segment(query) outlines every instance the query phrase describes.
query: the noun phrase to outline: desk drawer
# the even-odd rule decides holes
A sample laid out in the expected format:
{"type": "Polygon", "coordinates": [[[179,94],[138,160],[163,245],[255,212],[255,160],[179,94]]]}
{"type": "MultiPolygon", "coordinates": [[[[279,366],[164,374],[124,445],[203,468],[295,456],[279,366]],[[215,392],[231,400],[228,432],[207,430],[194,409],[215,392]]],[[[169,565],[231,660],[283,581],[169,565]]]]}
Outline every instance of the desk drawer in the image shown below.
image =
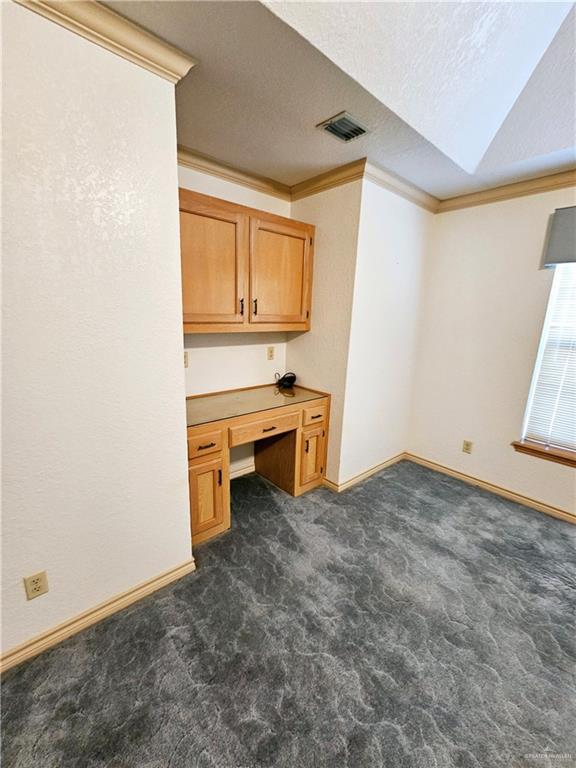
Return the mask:
{"type": "Polygon", "coordinates": [[[230,428],[230,446],[232,447],[296,429],[299,427],[300,419],[300,413],[294,413],[268,419],[256,421],[240,426],[230,428]]]}
{"type": "Polygon", "coordinates": [[[222,431],[216,431],[207,433],[188,438],[188,456],[190,460],[209,454],[222,451],[222,431]]]}
{"type": "Polygon", "coordinates": [[[326,403],[323,402],[315,406],[304,408],[303,413],[303,425],[305,426],[323,423],[325,421],[327,408],[326,403]]]}

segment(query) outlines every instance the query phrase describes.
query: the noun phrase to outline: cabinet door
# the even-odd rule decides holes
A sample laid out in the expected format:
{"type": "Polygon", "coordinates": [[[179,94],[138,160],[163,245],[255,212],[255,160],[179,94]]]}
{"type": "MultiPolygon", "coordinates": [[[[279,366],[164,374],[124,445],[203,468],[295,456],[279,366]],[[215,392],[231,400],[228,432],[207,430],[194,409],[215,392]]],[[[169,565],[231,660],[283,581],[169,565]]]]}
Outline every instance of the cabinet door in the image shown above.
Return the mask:
{"type": "Polygon", "coordinates": [[[246,214],[227,210],[216,205],[196,200],[193,194],[182,191],[180,198],[180,223],[183,311],[185,323],[243,323],[245,319],[245,297],[248,254],[248,218],[246,214]]]}
{"type": "Polygon", "coordinates": [[[206,532],[224,523],[223,485],[223,461],[219,458],[208,461],[189,465],[189,484],[192,536],[193,542],[207,538],[206,532]]]}
{"type": "Polygon", "coordinates": [[[293,226],[263,219],[250,218],[250,323],[306,322],[309,316],[311,285],[311,253],[312,227],[295,222],[293,226]]]}
{"type": "Polygon", "coordinates": [[[319,480],[322,476],[323,472],[325,431],[321,426],[317,428],[305,429],[302,433],[301,454],[300,485],[304,485],[315,480],[319,480]]]}

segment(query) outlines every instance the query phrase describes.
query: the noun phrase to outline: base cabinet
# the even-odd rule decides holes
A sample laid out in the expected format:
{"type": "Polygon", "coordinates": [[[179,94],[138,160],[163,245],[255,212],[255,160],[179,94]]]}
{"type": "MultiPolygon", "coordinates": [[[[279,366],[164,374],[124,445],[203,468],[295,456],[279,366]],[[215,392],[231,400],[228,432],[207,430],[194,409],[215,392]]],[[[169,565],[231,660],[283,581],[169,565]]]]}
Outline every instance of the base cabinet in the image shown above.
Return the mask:
{"type": "Polygon", "coordinates": [[[224,483],[228,483],[228,478],[224,476],[224,467],[221,457],[209,460],[194,462],[189,465],[189,485],[192,535],[193,543],[198,543],[211,537],[225,528],[224,483]]]}
{"type": "Polygon", "coordinates": [[[325,431],[324,427],[317,427],[313,428],[303,429],[301,437],[301,455],[300,478],[300,485],[305,485],[314,481],[320,480],[323,474],[324,466],[325,442],[325,431]]]}
{"type": "Polygon", "coordinates": [[[275,385],[264,385],[258,387],[187,397],[189,486],[192,542],[193,547],[229,530],[231,526],[230,493],[230,448],[254,443],[254,462],[256,472],[284,491],[296,497],[308,492],[322,484],[326,465],[327,438],[329,426],[330,398],[328,394],[296,386],[291,393],[279,391],[275,385]],[[220,418],[226,412],[235,414],[220,418]],[[269,406],[255,409],[255,405],[269,406]]]}

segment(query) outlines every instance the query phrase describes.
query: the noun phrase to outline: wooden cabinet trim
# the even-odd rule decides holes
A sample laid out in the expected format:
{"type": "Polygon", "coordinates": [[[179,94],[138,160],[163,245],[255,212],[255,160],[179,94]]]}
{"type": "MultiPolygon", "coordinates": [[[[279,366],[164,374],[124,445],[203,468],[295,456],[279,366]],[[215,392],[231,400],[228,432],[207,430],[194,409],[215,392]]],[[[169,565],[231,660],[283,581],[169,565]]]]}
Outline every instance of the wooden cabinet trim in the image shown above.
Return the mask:
{"type": "MultiPolygon", "coordinates": [[[[186,255],[195,252],[186,249],[184,231],[186,221],[188,227],[201,226],[183,218],[187,214],[233,223],[236,229],[235,307],[228,298],[223,308],[217,285],[212,287],[213,302],[218,309],[214,312],[183,312],[183,333],[228,333],[274,331],[289,331],[304,332],[310,329],[314,225],[212,197],[181,188],[179,192],[183,273],[186,255]],[[272,298],[260,299],[260,313],[257,306],[258,298],[254,292],[255,281],[262,272],[262,265],[258,268],[254,261],[255,237],[259,231],[293,237],[301,241],[303,247],[301,274],[289,269],[290,283],[274,279],[274,268],[266,261],[268,277],[268,284],[271,288],[272,298]],[[263,310],[262,300],[270,302],[279,309],[298,308],[298,312],[263,310]]],[[[198,296],[188,279],[183,275],[183,296],[188,295],[192,307],[194,302],[192,297],[196,295],[196,302],[206,306],[202,296],[198,296]]],[[[230,291],[230,255],[219,257],[225,260],[228,291],[230,291]]],[[[284,255],[293,264],[294,256],[284,255]]],[[[223,231],[219,236],[227,238],[223,231]]]]}
{"type": "MultiPolygon", "coordinates": [[[[206,397],[208,397],[220,394],[258,389],[271,386],[271,382],[266,384],[228,389],[215,391],[199,394],[186,396],[186,400],[196,399],[206,397]]],[[[307,391],[319,395],[318,399],[323,398],[330,399],[330,394],[307,386],[305,387],[299,384],[295,385],[307,391]]],[[[309,401],[304,401],[298,405],[305,407],[308,402],[315,402],[311,400],[309,401]]],[[[289,403],[286,407],[292,407],[289,403]]]]}
{"type": "MultiPolygon", "coordinates": [[[[230,427],[240,426],[268,420],[273,420],[289,414],[300,414],[305,404],[309,402],[316,402],[316,400],[292,405],[288,404],[276,408],[260,411],[255,411],[251,413],[238,416],[234,416],[224,419],[187,427],[187,433],[189,438],[218,429],[226,436],[230,427]]],[[[328,397],[323,393],[319,393],[318,401],[326,398],[326,407],[328,410],[329,395],[328,397]]],[[[224,440],[223,447],[223,451],[228,447],[228,443],[224,440]]],[[[191,397],[202,397],[201,395],[191,397]]],[[[243,389],[253,389],[249,387],[243,389]]]]}
{"type": "Polygon", "coordinates": [[[303,425],[306,426],[310,425],[323,424],[326,418],[327,404],[324,402],[304,408],[303,413],[303,425]]]}
{"type": "Polygon", "coordinates": [[[300,412],[296,411],[288,414],[280,414],[272,418],[260,419],[256,419],[244,425],[230,427],[229,432],[229,438],[230,446],[233,447],[257,440],[278,435],[288,431],[297,429],[300,425],[300,412]]]}
{"type": "MultiPolygon", "coordinates": [[[[244,333],[283,332],[287,331],[294,332],[304,332],[310,330],[310,315],[305,322],[292,323],[280,322],[269,322],[250,323],[246,313],[244,323],[230,324],[232,323],[208,323],[184,322],[183,329],[184,335],[188,334],[209,333],[244,333]]],[[[245,303],[249,306],[249,301],[245,303]]]]}
{"type": "Polygon", "coordinates": [[[179,188],[179,201],[181,209],[190,210],[197,207],[204,208],[207,212],[218,209],[224,214],[228,213],[233,214],[239,213],[252,217],[281,225],[294,225],[301,229],[307,229],[312,237],[314,236],[315,226],[311,224],[287,217],[285,217],[258,209],[234,203],[215,197],[206,195],[183,188],[179,188]]]}
{"type": "Polygon", "coordinates": [[[188,437],[188,455],[189,461],[203,456],[222,451],[223,442],[222,437],[222,430],[206,432],[188,437]]]}
{"type": "MultiPolygon", "coordinates": [[[[250,307],[249,323],[261,325],[271,323],[304,323],[309,325],[310,313],[310,302],[312,275],[312,250],[313,238],[308,228],[292,223],[276,223],[263,216],[250,218],[249,275],[250,307]],[[258,237],[261,232],[292,238],[302,243],[302,262],[300,282],[300,288],[294,298],[299,300],[300,311],[294,314],[284,314],[267,312],[262,303],[262,286],[258,287],[261,267],[258,262],[258,237]],[[260,301],[260,307],[258,312],[258,301],[260,301]]],[[[282,290],[287,291],[289,287],[280,281],[273,282],[281,286],[282,290]]]]}
{"type": "Polygon", "coordinates": [[[324,466],[324,446],[325,430],[323,426],[303,429],[301,435],[300,485],[304,486],[314,481],[320,480],[323,474],[324,466]]]}
{"type": "Polygon", "coordinates": [[[194,462],[189,465],[191,522],[193,541],[195,534],[201,534],[223,524],[224,520],[224,502],[223,495],[224,471],[222,458],[216,458],[201,462],[194,462]],[[205,520],[200,519],[203,506],[209,502],[213,516],[205,520]],[[203,487],[199,485],[200,478],[205,478],[203,487]]]}
{"type": "MultiPolygon", "coordinates": [[[[184,327],[188,324],[195,328],[200,324],[212,325],[217,323],[227,324],[240,329],[248,323],[247,307],[249,244],[249,219],[245,214],[210,205],[200,199],[193,199],[180,195],[180,222],[183,310],[184,327]],[[186,249],[185,235],[187,226],[193,226],[193,221],[184,218],[187,214],[192,216],[234,225],[234,249],[233,254],[234,272],[232,276],[234,283],[234,305],[229,312],[186,312],[185,299],[186,290],[189,283],[184,274],[187,254],[190,259],[190,251],[186,249]]],[[[217,280],[211,287],[216,300],[220,289],[220,284],[217,280]]],[[[229,278],[231,273],[227,271],[229,278]]]]}

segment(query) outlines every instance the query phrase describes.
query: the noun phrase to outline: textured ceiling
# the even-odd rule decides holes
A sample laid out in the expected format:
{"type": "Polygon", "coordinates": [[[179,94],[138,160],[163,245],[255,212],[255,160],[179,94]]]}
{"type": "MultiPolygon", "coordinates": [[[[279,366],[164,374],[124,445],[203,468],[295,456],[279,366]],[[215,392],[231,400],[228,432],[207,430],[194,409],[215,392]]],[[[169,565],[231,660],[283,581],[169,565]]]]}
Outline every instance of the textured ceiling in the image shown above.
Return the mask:
{"type": "Polygon", "coordinates": [[[572,3],[489,3],[321,2],[266,2],[269,8],[397,115],[466,171],[474,172],[494,137],[571,8],[572,3]]]}
{"type": "MultiPolygon", "coordinates": [[[[106,4],[200,60],[176,89],[178,139],[182,145],[232,165],[290,185],[363,157],[438,197],[443,198],[570,168],[575,164],[574,139],[566,146],[575,133],[574,84],[574,12],[570,14],[502,126],[508,137],[497,133],[477,171],[470,175],[431,142],[259,2],[191,2],[115,0],[106,4]],[[318,122],[346,108],[370,128],[371,133],[346,145],[314,128],[318,122]],[[562,84],[554,83],[554,72],[562,72],[562,84]]],[[[439,4],[414,4],[416,9],[439,4]]],[[[404,90],[409,91],[409,82],[405,77],[404,90]]],[[[367,47],[362,53],[372,55],[367,47]]]]}
{"type": "Polygon", "coordinates": [[[480,163],[479,170],[490,170],[506,163],[517,163],[537,157],[544,159],[554,154],[559,158],[564,157],[569,158],[575,144],[576,122],[576,10],[573,10],[550,45],[480,163]]]}

